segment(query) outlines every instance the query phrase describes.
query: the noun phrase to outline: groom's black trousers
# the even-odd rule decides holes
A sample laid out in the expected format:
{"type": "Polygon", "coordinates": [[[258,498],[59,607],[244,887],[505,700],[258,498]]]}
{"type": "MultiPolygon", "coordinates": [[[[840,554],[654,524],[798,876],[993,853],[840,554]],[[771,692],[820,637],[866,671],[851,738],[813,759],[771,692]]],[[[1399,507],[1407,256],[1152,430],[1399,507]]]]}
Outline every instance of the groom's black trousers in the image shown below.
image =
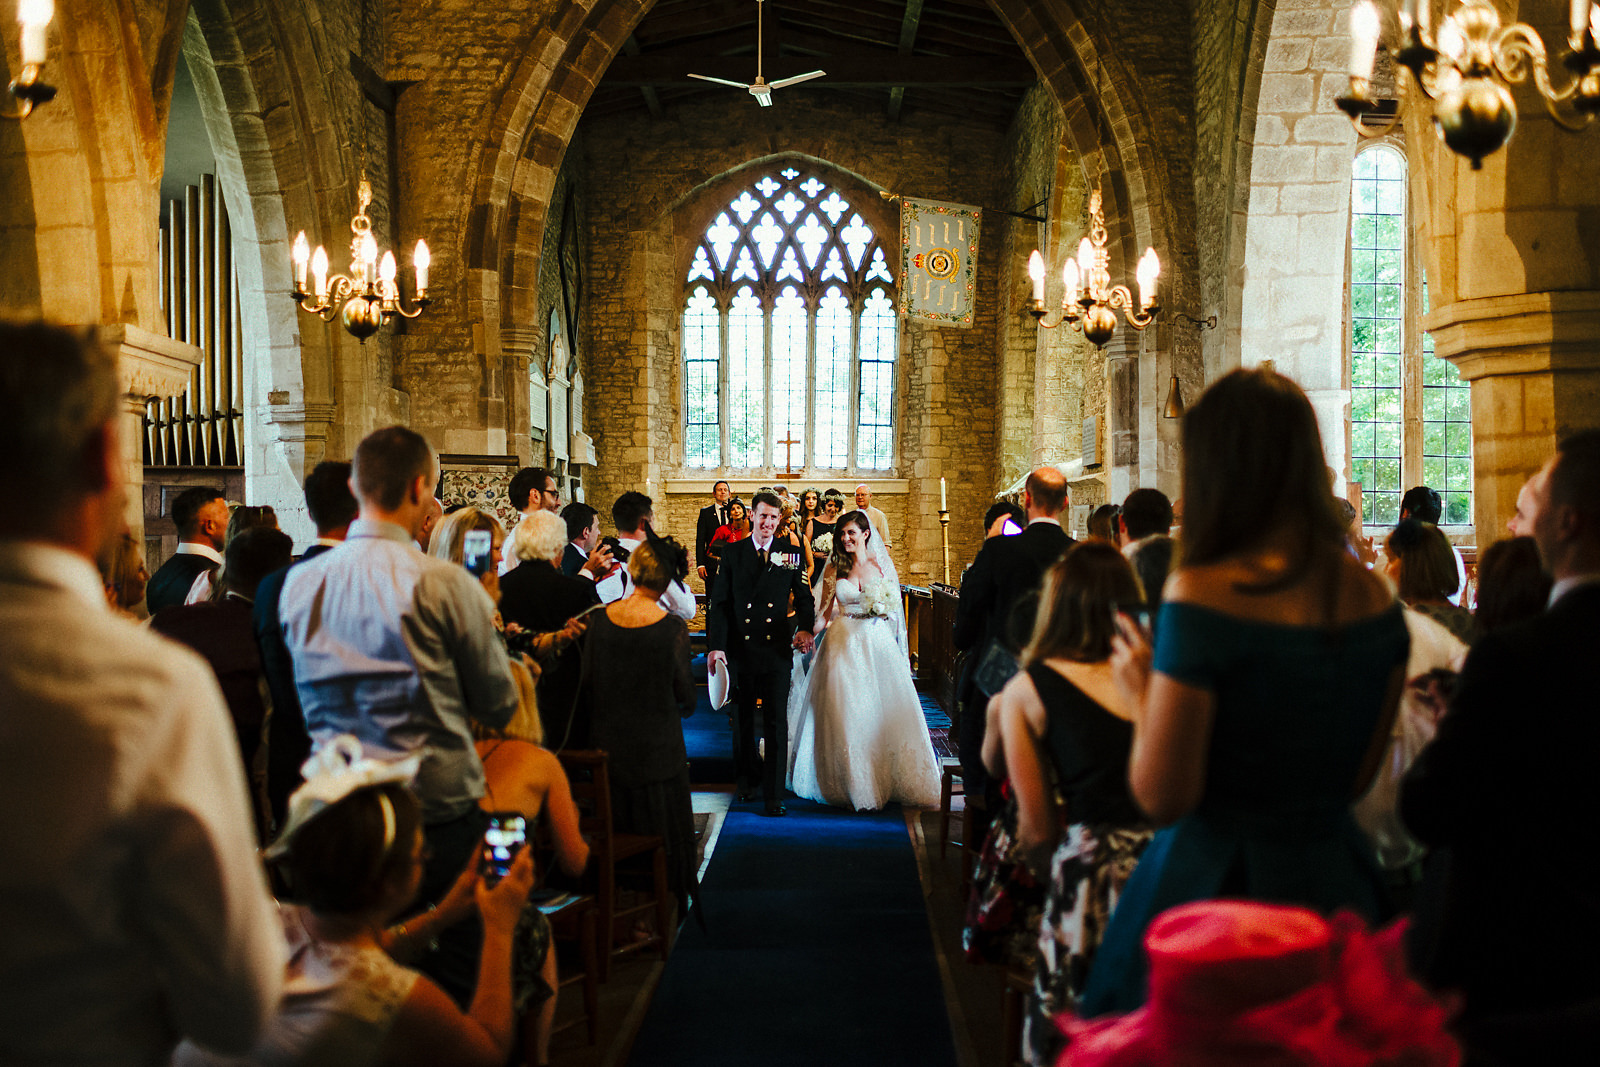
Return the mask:
{"type": "Polygon", "coordinates": [[[788,763],[787,710],[792,669],[792,659],[758,653],[741,656],[731,663],[732,675],[738,694],[733,750],[737,789],[741,794],[750,792],[757,784],[761,785],[766,806],[771,808],[783,802],[788,763]],[[757,714],[761,716],[762,735],[765,739],[765,761],[761,758],[756,739],[757,714]]]}

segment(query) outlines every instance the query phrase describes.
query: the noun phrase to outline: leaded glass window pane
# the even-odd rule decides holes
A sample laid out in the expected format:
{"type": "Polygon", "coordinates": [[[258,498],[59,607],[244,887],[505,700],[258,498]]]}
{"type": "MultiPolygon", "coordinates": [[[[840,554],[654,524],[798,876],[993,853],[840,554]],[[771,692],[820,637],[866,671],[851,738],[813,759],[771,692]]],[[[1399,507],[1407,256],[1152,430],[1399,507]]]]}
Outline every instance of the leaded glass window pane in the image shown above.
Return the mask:
{"type": "Polygon", "coordinates": [[[708,290],[702,285],[691,290],[683,321],[683,341],[685,357],[686,403],[685,463],[693,467],[712,468],[720,465],[721,457],[718,367],[720,362],[720,313],[708,290]]]}
{"type": "MultiPolygon", "coordinates": [[[[1443,510],[1440,525],[1464,525],[1472,523],[1472,447],[1470,412],[1470,383],[1462,381],[1455,366],[1436,356],[1432,336],[1424,332],[1422,340],[1424,415],[1424,460],[1426,483],[1440,493],[1443,510]],[[1436,471],[1436,475],[1427,473],[1430,468],[1436,471]]],[[[1428,289],[1423,285],[1423,311],[1428,311],[1428,289]]]]}
{"type": "Polygon", "coordinates": [[[885,469],[893,464],[893,436],[894,376],[897,351],[896,313],[884,290],[876,289],[869,295],[860,317],[860,359],[861,383],[859,396],[857,464],[862,469],[885,469]]]}
{"type": "Polygon", "coordinates": [[[848,466],[852,313],[843,291],[837,286],[830,286],[822,297],[817,314],[815,390],[815,417],[816,425],[813,461],[816,466],[826,468],[844,468],[848,466]]]}
{"type": "Polygon", "coordinates": [[[1401,485],[1402,426],[1402,355],[1404,350],[1406,181],[1404,156],[1390,147],[1380,145],[1361,152],[1354,161],[1352,185],[1350,314],[1351,322],[1351,476],[1363,486],[1363,524],[1388,526],[1398,520],[1401,485]]]}
{"type": "Polygon", "coordinates": [[[773,312],[771,374],[772,378],[773,442],[772,463],[789,466],[791,460],[804,465],[806,455],[807,349],[807,310],[798,290],[788,285],[778,295],[773,312]]]}
{"type": "Polygon", "coordinates": [[[751,467],[765,465],[764,418],[765,402],[764,387],[764,313],[753,289],[746,285],[735,294],[728,314],[729,334],[729,464],[735,466],[751,467]]]}

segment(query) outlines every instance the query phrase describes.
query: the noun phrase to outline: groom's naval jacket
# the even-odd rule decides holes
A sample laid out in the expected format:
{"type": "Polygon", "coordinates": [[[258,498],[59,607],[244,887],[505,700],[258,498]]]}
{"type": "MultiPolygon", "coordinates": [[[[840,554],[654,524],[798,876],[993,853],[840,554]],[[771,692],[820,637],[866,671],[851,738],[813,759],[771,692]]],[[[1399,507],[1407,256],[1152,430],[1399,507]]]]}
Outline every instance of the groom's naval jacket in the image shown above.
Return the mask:
{"type": "Polygon", "coordinates": [[[814,609],[803,556],[790,542],[774,538],[767,563],[761,561],[752,536],[726,546],[707,607],[708,647],[727,652],[731,660],[741,655],[758,656],[767,651],[788,667],[790,646],[797,630],[812,631],[814,624],[814,609]],[[791,594],[795,613],[792,622],[788,614],[791,594]]]}

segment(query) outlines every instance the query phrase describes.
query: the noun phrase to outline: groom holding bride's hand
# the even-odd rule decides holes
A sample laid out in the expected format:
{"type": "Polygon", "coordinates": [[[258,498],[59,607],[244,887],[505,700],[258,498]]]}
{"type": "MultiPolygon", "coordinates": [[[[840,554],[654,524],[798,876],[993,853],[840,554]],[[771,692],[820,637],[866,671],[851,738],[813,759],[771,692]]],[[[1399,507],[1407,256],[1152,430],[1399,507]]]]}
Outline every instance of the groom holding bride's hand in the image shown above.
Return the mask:
{"type": "Polygon", "coordinates": [[[773,544],[783,505],[773,493],[756,493],[751,506],[752,536],[725,547],[707,607],[709,665],[725,664],[738,691],[737,719],[733,743],[737,787],[740,801],[753,799],[755,783],[761,784],[765,802],[764,815],[785,815],[783,800],[788,764],[787,710],[795,647],[808,654],[813,648],[814,607],[803,555],[790,544],[773,544]],[[762,705],[762,726],[766,744],[764,769],[754,740],[757,701],[762,705]],[[791,596],[795,613],[793,624],[788,615],[791,596]]]}

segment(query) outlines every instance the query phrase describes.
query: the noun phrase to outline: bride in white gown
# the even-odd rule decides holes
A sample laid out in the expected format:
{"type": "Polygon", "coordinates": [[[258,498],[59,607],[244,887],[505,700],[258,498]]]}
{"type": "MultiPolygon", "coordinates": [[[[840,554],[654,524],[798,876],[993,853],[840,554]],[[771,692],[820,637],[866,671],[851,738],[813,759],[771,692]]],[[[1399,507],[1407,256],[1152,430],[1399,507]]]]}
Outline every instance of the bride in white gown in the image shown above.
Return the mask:
{"type": "Polygon", "coordinates": [[[834,532],[839,541],[824,571],[817,609],[819,640],[809,672],[797,666],[789,704],[790,761],[789,786],[800,797],[857,810],[880,809],[892,800],[916,807],[937,807],[940,799],[940,771],[910,671],[898,577],[893,562],[874,536],[866,514],[856,510],[841,517],[834,532]]]}

